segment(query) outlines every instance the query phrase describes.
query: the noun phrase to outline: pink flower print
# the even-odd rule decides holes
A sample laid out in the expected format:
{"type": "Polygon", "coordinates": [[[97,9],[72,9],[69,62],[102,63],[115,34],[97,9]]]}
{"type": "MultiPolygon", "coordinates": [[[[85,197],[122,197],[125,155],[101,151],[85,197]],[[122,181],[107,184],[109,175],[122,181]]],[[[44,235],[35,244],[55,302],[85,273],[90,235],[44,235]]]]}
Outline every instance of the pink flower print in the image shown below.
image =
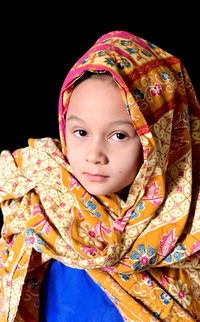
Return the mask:
{"type": "Polygon", "coordinates": [[[48,171],[51,171],[52,169],[53,168],[49,166],[45,169],[48,171]]]}
{"type": "Polygon", "coordinates": [[[192,245],[191,250],[191,255],[199,251],[200,249],[200,241],[198,241],[192,245]]]}
{"type": "Polygon", "coordinates": [[[95,233],[93,229],[86,221],[82,221],[79,228],[78,229],[78,233],[81,238],[83,238],[84,242],[92,246],[95,246],[99,248],[102,248],[103,244],[99,237],[97,237],[96,232],[95,233]]]}
{"type": "Polygon", "coordinates": [[[96,236],[95,232],[91,230],[88,232],[89,236],[91,236],[93,238],[97,237],[96,236]]]}
{"type": "Polygon", "coordinates": [[[164,289],[165,287],[166,289],[168,282],[168,281],[163,273],[160,278],[160,282],[164,289]]]}
{"type": "Polygon", "coordinates": [[[99,223],[94,226],[94,229],[97,234],[101,235],[102,239],[103,234],[102,230],[106,232],[105,233],[108,235],[111,235],[112,232],[111,229],[104,224],[100,221],[99,223]]]}
{"type": "Polygon", "coordinates": [[[174,284],[176,285],[170,285],[169,293],[173,296],[186,310],[188,306],[190,306],[192,298],[190,295],[188,287],[186,283],[184,283],[180,280],[179,280],[174,284]]]}
{"type": "Polygon", "coordinates": [[[156,196],[158,195],[160,191],[160,187],[158,185],[156,181],[155,181],[151,184],[147,185],[145,192],[145,196],[147,196],[142,199],[144,200],[148,200],[154,205],[160,205],[162,203],[163,197],[164,196],[156,196]]]}
{"type": "Polygon", "coordinates": [[[145,192],[148,198],[153,198],[158,194],[160,189],[157,184],[155,180],[154,182],[146,187],[146,191],[145,192]]]}
{"type": "Polygon", "coordinates": [[[158,255],[162,255],[160,256],[164,257],[168,254],[169,254],[173,247],[176,242],[176,239],[174,235],[175,235],[174,230],[175,229],[173,229],[168,232],[168,233],[163,235],[162,240],[161,239],[160,244],[161,254],[158,255]]]}
{"type": "Polygon", "coordinates": [[[114,273],[114,268],[112,267],[105,267],[98,269],[105,272],[109,272],[107,273],[111,272],[109,273],[114,273]]]}
{"type": "Polygon", "coordinates": [[[80,185],[76,179],[74,177],[70,176],[70,182],[69,186],[71,190],[75,185],[77,188],[80,186],[80,185]]]}
{"type": "Polygon", "coordinates": [[[35,243],[35,239],[32,235],[30,238],[29,236],[29,242],[33,245],[35,243]]]}
{"type": "Polygon", "coordinates": [[[87,255],[91,257],[96,255],[98,250],[98,249],[92,246],[90,247],[82,246],[81,248],[84,254],[87,255]]]}
{"type": "Polygon", "coordinates": [[[149,276],[145,273],[145,274],[142,275],[142,279],[147,286],[148,288],[152,288],[153,286],[153,282],[149,276]]]}
{"type": "Polygon", "coordinates": [[[161,88],[160,84],[156,83],[154,84],[156,85],[149,87],[151,88],[150,91],[151,95],[156,96],[160,96],[162,91],[161,88]]]}
{"type": "Polygon", "coordinates": [[[156,255],[156,251],[152,246],[148,246],[148,248],[145,247],[144,244],[140,244],[136,246],[137,251],[134,250],[131,255],[130,259],[136,262],[132,265],[132,266],[135,271],[145,270],[150,265],[154,265],[156,261],[157,256],[156,255]]]}
{"type": "Polygon", "coordinates": [[[121,219],[120,221],[121,218],[117,220],[113,223],[113,230],[114,230],[121,233],[124,231],[125,225],[121,219]]]}
{"type": "Polygon", "coordinates": [[[125,216],[117,219],[117,220],[114,221],[113,226],[113,230],[117,231],[121,233],[123,233],[124,229],[125,229],[126,225],[130,218],[130,212],[127,212],[125,216]]]}
{"type": "Polygon", "coordinates": [[[37,206],[34,206],[33,211],[33,216],[37,215],[38,214],[42,215],[42,213],[41,209],[39,205],[35,205],[37,206]]]}

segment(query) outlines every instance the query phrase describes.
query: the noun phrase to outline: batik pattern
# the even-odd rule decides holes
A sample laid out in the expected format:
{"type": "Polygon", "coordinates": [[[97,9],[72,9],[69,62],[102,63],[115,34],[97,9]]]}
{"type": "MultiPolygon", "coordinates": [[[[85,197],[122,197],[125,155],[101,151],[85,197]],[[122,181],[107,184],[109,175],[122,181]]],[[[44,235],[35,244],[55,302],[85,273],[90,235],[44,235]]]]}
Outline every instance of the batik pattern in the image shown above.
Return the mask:
{"type": "Polygon", "coordinates": [[[199,191],[200,181],[200,109],[189,77],[181,61],[154,45],[127,32],[115,31],[102,36],[94,45],[72,68],[65,80],[61,90],[59,105],[60,142],[49,138],[30,140],[27,148],[17,150],[13,153],[2,151],[0,162],[0,197],[4,218],[4,223],[0,245],[0,304],[0,321],[37,321],[38,317],[40,285],[50,258],[58,260],[68,266],[86,269],[88,273],[118,307],[125,321],[194,321],[200,319],[200,199],[199,191]],[[67,160],[67,153],[65,145],[65,117],[71,93],[77,79],[86,71],[109,71],[119,86],[128,112],[142,142],[144,162],[131,187],[126,203],[114,194],[108,197],[92,197],[77,181],[67,160]]]}

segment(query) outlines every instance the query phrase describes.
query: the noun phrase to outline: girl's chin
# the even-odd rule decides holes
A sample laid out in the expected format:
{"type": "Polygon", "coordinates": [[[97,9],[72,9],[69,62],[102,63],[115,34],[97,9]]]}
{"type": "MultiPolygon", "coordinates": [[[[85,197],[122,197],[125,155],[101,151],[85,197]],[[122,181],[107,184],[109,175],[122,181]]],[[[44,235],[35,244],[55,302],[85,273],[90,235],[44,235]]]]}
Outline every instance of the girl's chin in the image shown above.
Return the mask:
{"type": "Polygon", "coordinates": [[[88,192],[90,194],[94,196],[108,196],[113,194],[114,192],[113,190],[101,188],[99,187],[100,188],[95,188],[91,189],[93,188],[86,186],[84,186],[85,188],[88,192]]]}
{"type": "Polygon", "coordinates": [[[116,189],[95,189],[91,189],[91,187],[85,187],[85,188],[88,192],[90,194],[94,196],[110,196],[114,194],[117,194],[121,199],[125,200],[127,199],[130,187],[122,189],[119,191],[116,189]]]}
{"type": "Polygon", "coordinates": [[[128,185],[124,187],[122,186],[116,186],[113,182],[113,186],[109,181],[112,179],[109,177],[105,177],[104,179],[96,177],[95,178],[88,176],[83,176],[85,177],[80,179],[83,179],[79,181],[88,193],[94,196],[109,196],[115,193],[121,198],[124,200],[127,198],[130,188],[131,184],[128,185]]]}

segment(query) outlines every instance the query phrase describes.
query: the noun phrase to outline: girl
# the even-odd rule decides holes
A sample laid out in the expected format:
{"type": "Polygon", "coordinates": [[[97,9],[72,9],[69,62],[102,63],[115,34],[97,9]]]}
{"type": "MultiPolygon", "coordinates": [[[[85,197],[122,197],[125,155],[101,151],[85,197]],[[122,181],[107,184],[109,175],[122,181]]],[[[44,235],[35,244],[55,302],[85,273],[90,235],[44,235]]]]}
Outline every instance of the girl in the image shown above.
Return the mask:
{"type": "Polygon", "coordinates": [[[66,77],[60,94],[59,107],[60,142],[50,138],[29,140],[29,147],[12,152],[4,151],[1,155],[0,195],[4,217],[0,253],[1,290],[0,295],[0,321],[157,321],[194,321],[200,318],[199,270],[200,266],[200,204],[199,187],[200,169],[198,158],[200,151],[200,109],[190,80],[181,61],[154,45],[127,32],[115,31],[102,36],[86,54],[75,64],[66,77]]]}

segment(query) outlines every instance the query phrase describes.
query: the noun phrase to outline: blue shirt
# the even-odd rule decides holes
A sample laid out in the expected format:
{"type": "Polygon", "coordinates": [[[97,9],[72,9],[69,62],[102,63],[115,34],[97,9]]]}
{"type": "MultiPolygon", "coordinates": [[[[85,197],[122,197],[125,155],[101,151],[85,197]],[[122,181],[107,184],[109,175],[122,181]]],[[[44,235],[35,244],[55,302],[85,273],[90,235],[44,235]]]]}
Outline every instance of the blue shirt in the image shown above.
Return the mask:
{"type": "Polygon", "coordinates": [[[85,270],[81,270],[68,267],[57,261],[52,261],[49,265],[41,288],[40,299],[40,316],[39,321],[42,322],[88,322],[122,322],[124,321],[120,313],[115,305],[108,297],[105,293],[92,279],[85,270]]]}

